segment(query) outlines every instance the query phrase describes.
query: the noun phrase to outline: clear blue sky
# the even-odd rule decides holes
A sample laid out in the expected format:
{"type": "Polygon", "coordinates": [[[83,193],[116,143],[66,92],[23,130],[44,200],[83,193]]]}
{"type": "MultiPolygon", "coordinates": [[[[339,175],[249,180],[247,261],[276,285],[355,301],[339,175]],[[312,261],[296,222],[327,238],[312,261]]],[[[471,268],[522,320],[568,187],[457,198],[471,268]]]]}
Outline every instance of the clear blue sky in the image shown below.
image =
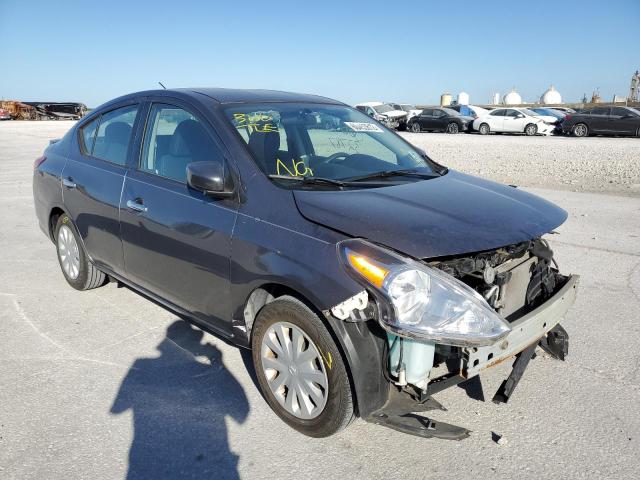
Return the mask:
{"type": "Polygon", "coordinates": [[[598,87],[604,99],[627,94],[632,73],[640,67],[640,0],[484,1],[333,1],[329,0],[267,1],[140,1],[0,0],[0,98],[51,101],[81,101],[92,107],[121,94],[156,87],[159,80],[169,87],[209,86],[269,88],[321,94],[348,102],[379,100],[424,103],[436,102],[442,92],[468,91],[472,103],[485,103],[494,90],[503,94],[514,85],[525,100],[535,100],[552,83],[567,101],[578,101],[598,87]]]}

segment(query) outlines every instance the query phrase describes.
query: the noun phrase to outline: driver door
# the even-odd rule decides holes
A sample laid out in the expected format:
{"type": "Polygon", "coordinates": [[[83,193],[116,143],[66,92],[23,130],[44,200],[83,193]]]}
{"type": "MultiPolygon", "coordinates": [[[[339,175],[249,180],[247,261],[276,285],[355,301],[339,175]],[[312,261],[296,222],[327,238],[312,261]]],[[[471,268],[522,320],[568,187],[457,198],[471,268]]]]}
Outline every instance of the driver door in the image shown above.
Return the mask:
{"type": "Polygon", "coordinates": [[[186,168],[189,163],[199,161],[228,162],[226,152],[211,127],[198,112],[180,102],[167,102],[167,98],[161,98],[151,104],[143,137],[137,151],[140,158],[125,180],[121,197],[120,209],[121,231],[126,275],[128,279],[152,293],[192,313],[218,330],[229,333],[231,326],[222,320],[231,318],[229,273],[231,238],[238,205],[235,199],[217,199],[190,188],[187,184],[186,168]]]}

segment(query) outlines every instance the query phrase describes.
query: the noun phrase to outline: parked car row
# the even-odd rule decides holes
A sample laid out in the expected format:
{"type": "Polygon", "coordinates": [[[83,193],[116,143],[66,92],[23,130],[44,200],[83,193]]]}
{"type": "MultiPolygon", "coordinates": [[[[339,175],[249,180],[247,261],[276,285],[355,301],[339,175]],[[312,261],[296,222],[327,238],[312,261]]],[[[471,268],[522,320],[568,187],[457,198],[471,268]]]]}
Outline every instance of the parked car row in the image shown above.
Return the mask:
{"type": "Polygon", "coordinates": [[[454,134],[462,132],[477,132],[483,135],[494,133],[520,133],[528,136],[562,134],[583,137],[591,135],[619,135],[640,136],[640,109],[623,106],[600,106],[579,111],[566,107],[533,107],[529,108],[511,107],[500,107],[490,110],[472,105],[458,105],[417,109],[413,105],[376,102],[357,104],[357,108],[390,128],[401,130],[408,130],[415,133],[427,131],[432,132],[436,131],[454,134]]]}

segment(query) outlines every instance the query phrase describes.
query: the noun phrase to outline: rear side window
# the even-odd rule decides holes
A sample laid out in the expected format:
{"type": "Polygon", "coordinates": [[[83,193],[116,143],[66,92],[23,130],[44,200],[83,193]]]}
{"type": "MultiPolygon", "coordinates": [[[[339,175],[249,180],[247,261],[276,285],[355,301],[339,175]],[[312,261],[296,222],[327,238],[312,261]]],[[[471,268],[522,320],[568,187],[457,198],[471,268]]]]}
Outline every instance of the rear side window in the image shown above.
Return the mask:
{"type": "Polygon", "coordinates": [[[97,158],[121,165],[126,164],[127,154],[133,131],[133,127],[137,113],[138,107],[134,105],[113,110],[104,114],[100,118],[100,122],[91,155],[97,158]]]}
{"type": "Polygon", "coordinates": [[[496,110],[491,112],[490,115],[493,116],[505,116],[506,110],[502,109],[498,110],[496,110]]]}
{"type": "Polygon", "coordinates": [[[88,123],[81,128],[81,137],[82,149],[85,154],[91,155],[93,150],[94,144],[95,136],[99,123],[100,117],[97,118],[88,123]]]}
{"type": "Polygon", "coordinates": [[[609,115],[610,109],[608,108],[599,107],[592,110],[591,114],[598,115],[609,115]]]}
{"type": "Polygon", "coordinates": [[[145,171],[181,182],[186,183],[186,168],[189,163],[201,161],[223,161],[224,154],[216,144],[199,119],[187,111],[176,106],[164,104],[154,104],[151,110],[146,130],[140,169],[145,171]]]}

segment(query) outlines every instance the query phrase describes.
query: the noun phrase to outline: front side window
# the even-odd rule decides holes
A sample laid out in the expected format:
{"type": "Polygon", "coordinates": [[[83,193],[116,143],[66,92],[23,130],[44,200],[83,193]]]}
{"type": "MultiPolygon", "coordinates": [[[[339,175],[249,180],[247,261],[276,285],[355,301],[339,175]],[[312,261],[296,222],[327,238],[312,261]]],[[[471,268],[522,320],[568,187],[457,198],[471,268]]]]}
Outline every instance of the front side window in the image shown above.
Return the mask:
{"type": "Polygon", "coordinates": [[[505,111],[505,115],[506,117],[517,118],[520,113],[518,111],[511,109],[505,111]]]}
{"type": "Polygon", "coordinates": [[[199,119],[185,110],[176,106],[164,104],[154,104],[151,109],[146,129],[140,166],[141,170],[175,180],[186,184],[186,168],[189,163],[200,161],[223,161],[223,154],[199,119]]]}
{"type": "Polygon", "coordinates": [[[613,107],[612,109],[612,113],[610,114],[617,116],[625,116],[634,115],[635,117],[635,112],[632,111],[632,109],[627,110],[626,108],[620,107],[613,107]]]}
{"type": "Polygon", "coordinates": [[[100,124],[98,128],[91,156],[120,165],[125,165],[127,158],[127,154],[132,135],[134,122],[137,114],[138,106],[134,105],[116,109],[104,114],[100,117],[100,124]]]}
{"type": "Polygon", "coordinates": [[[258,166],[267,175],[287,177],[321,177],[334,180],[344,180],[374,173],[403,169],[417,169],[421,173],[430,174],[434,172],[428,161],[396,135],[379,125],[357,110],[345,106],[304,104],[279,104],[242,105],[226,108],[226,115],[247,146],[258,166]]]}

